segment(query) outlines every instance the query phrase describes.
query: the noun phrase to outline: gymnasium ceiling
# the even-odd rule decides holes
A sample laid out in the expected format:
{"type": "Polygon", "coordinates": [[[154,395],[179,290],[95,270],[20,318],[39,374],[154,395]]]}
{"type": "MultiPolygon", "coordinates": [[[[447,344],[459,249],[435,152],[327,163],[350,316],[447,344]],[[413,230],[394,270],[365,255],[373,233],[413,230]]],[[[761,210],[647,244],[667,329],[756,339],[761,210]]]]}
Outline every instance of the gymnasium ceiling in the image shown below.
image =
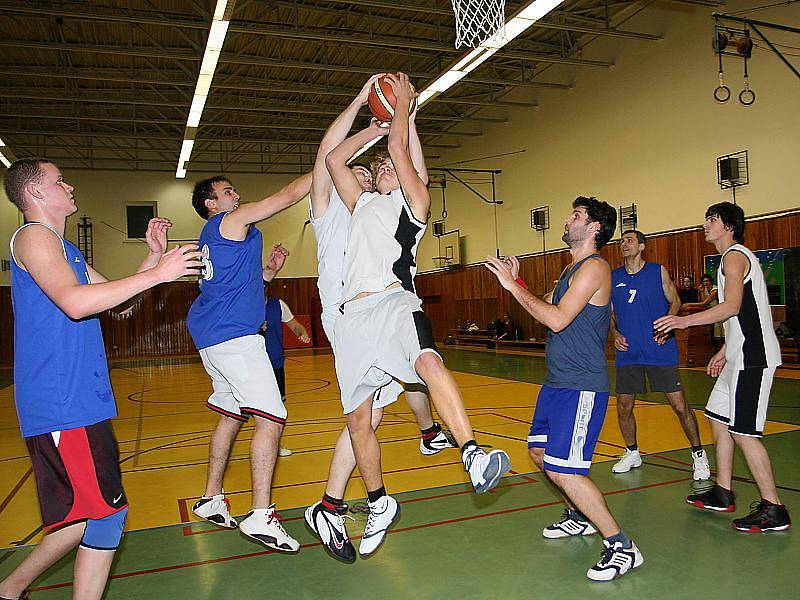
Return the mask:
{"type": "MultiPolygon", "coordinates": [[[[46,155],[65,169],[112,169],[174,172],[214,8],[215,0],[0,0],[0,135],[13,156],[46,155]]],[[[323,132],[372,72],[383,70],[404,70],[421,90],[465,52],[454,50],[454,20],[449,0],[237,0],[188,168],[192,171],[299,173],[309,169],[323,132]]],[[[633,1],[569,0],[456,85],[427,105],[417,118],[428,156],[435,160],[444,150],[466,144],[502,119],[506,111],[520,105],[534,106],[538,89],[569,89],[572,81],[583,69],[608,69],[612,62],[584,59],[580,49],[599,36],[611,38],[615,44],[647,44],[660,39],[656,32],[633,31],[618,23],[653,4],[653,0],[633,1]],[[570,65],[570,70],[552,69],[554,65],[570,65]]],[[[673,3],[716,7],[716,0],[668,0],[673,3]]],[[[510,16],[523,2],[508,0],[505,15],[510,16]]],[[[367,124],[365,110],[355,126],[367,124]]]]}

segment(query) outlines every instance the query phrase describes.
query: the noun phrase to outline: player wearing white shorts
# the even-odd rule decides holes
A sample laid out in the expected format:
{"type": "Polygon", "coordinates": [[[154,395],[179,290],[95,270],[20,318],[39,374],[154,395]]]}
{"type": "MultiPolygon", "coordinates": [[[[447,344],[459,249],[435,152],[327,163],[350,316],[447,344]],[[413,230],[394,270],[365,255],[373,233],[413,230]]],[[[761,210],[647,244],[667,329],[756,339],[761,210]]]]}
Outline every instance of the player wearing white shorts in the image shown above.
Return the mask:
{"type": "MultiPolygon", "coordinates": [[[[344,140],[360,108],[366,103],[368,92],[377,75],[368,80],[354,100],[330,126],[320,145],[313,174],[311,197],[311,221],[317,240],[318,267],[319,271],[318,286],[323,309],[322,314],[323,328],[336,355],[334,328],[342,314],[339,310],[342,302],[344,255],[351,215],[336,191],[325,164],[326,155],[344,140]]],[[[349,540],[343,518],[347,508],[344,502],[345,488],[356,464],[347,427],[340,435],[335,448],[323,498],[306,510],[306,520],[309,526],[322,540],[325,548],[336,557],[348,562],[355,561],[355,550],[349,540]]],[[[406,398],[416,416],[421,431],[420,450],[423,454],[435,454],[446,448],[454,447],[447,434],[433,419],[427,395],[422,391],[406,390],[406,398]]],[[[372,402],[372,426],[377,427],[383,415],[383,407],[394,402],[404,387],[396,381],[380,390],[372,402]]],[[[350,168],[364,192],[372,191],[373,181],[371,170],[363,164],[355,163],[350,168]]],[[[424,173],[424,158],[412,121],[410,148],[415,165],[424,173]]]]}
{"type": "Polygon", "coordinates": [[[197,213],[207,221],[198,240],[203,255],[204,271],[199,295],[188,312],[187,325],[213,383],[213,392],[206,405],[219,414],[219,420],[211,439],[206,489],[203,495],[193,508],[195,514],[221,527],[236,528],[249,537],[277,550],[298,551],[299,543],[284,531],[270,500],[272,479],[279,446],[279,440],[287,414],[265,346],[264,338],[259,333],[264,317],[262,258],[262,236],[255,224],[296,203],[309,193],[311,174],[305,174],[274,194],[258,202],[240,205],[240,197],[228,179],[220,176],[201,181],[195,187],[191,201],[197,213]],[[252,493],[252,510],[240,524],[230,515],[222,484],[232,446],[241,427],[250,417],[254,417],[255,427],[251,443],[252,493]]]}
{"type": "Polygon", "coordinates": [[[689,495],[687,502],[697,507],[722,512],[735,512],[735,498],[732,487],[734,447],[738,446],[743,454],[762,497],[747,516],[733,520],[733,527],[739,531],[754,532],[787,530],[791,524],[788,511],[779,498],[768,453],[761,440],[765,423],[770,391],[776,367],[781,364],[780,348],[775,334],[764,276],[757,258],[744,244],[745,221],[742,207],[726,202],[709,206],[703,227],[707,241],[713,244],[722,257],[718,274],[719,304],[707,310],[683,317],[667,316],[655,321],[656,331],[665,333],[673,329],[724,322],[725,344],[710,360],[707,370],[717,381],[710,395],[705,412],[710,422],[715,441],[717,472],[716,485],[705,493],[689,495]]]}
{"type": "Polygon", "coordinates": [[[395,114],[389,129],[389,156],[381,162],[376,175],[376,192],[365,192],[346,162],[366,143],[387,133],[387,129],[375,121],[366,129],[348,138],[327,155],[326,164],[341,198],[352,214],[344,263],[342,316],[335,326],[336,367],[350,436],[358,466],[368,493],[370,513],[359,550],[362,557],[374,552],[399,514],[399,504],[387,494],[382,481],[379,444],[372,423],[371,396],[397,379],[406,383],[426,383],[437,410],[461,447],[464,464],[478,494],[492,489],[510,468],[508,456],[501,449],[486,453],[476,444],[457,384],[436,351],[429,321],[415,293],[413,281],[416,270],[416,249],[425,228],[431,199],[425,183],[415,168],[410,153],[409,106],[414,92],[406,74],[386,75],[397,97],[395,114]]]}

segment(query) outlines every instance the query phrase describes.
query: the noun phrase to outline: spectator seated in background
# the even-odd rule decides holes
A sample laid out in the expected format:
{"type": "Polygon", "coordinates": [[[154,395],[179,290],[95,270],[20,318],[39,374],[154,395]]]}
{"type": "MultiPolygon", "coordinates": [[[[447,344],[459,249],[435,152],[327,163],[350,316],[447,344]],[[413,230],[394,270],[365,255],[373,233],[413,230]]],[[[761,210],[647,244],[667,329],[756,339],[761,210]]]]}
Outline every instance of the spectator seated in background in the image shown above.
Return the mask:
{"type": "MultiPolygon", "coordinates": [[[[684,304],[681,308],[692,308],[702,310],[715,306],[719,303],[718,298],[718,291],[711,276],[707,274],[701,276],[699,294],[700,298],[698,302],[692,302],[684,304]]],[[[724,337],[722,323],[719,322],[712,325],[712,337],[716,340],[724,337]]]]}
{"type": "Polygon", "coordinates": [[[678,292],[682,305],[689,303],[696,303],[700,301],[700,295],[698,289],[694,288],[693,279],[691,276],[687,275],[681,278],[681,286],[678,292]]]}

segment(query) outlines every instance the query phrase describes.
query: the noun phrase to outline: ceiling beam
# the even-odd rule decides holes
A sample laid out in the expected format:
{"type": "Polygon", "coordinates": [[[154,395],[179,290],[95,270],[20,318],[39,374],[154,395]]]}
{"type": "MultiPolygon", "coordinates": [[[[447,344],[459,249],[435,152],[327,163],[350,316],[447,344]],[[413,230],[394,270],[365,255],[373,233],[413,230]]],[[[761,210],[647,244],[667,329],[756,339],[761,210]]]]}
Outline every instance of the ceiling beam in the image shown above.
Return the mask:
{"type": "MultiPolygon", "coordinates": [[[[90,95],[96,90],[78,90],[81,94],[74,96],[56,93],[49,95],[39,88],[25,90],[0,88],[0,102],[5,99],[14,98],[25,100],[46,100],[62,104],[68,102],[144,107],[155,106],[171,108],[185,114],[185,107],[181,104],[186,98],[167,100],[150,98],[128,90],[123,90],[129,98],[103,96],[97,97],[90,95]]],[[[235,103],[225,104],[206,103],[206,109],[210,109],[228,112],[259,113],[270,112],[302,115],[337,116],[343,111],[342,107],[313,104],[301,104],[294,102],[269,105],[257,99],[247,98],[238,98],[235,103]]],[[[459,116],[439,115],[423,111],[416,117],[420,121],[429,121],[459,123],[465,121],[476,122],[499,123],[508,122],[505,118],[473,116],[459,116]]],[[[55,108],[43,105],[36,108],[55,108]]],[[[30,104],[26,104],[29,110],[33,109],[30,104]]],[[[50,90],[55,93],[61,90],[50,90]]]]}
{"type": "MultiPolygon", "coordinates": [[[[27,129],[2,129],[5,135],[27,136],[32,135],[42,135],[54,138],[93,138],[126,139],[133,140],[137,139],[154,140],[176,141],[176,137],[157,133],[131,132],[86,131],[72,132],[63,130],[27,129]]],[[[320,140],[293,138],[286,139],[276,138],[252,138],[230,135],[223,137],[217,137],[201,134],[197,138],[198,143],[203,141],[216,142],[240,142],[274,144],[305,145],[311,145],[318,147],[320,140]]],[[[459,148],[461,144],[437,142],[437,143],[424,143],[424,148],[446,148],[450,149],[459,148]]]]}

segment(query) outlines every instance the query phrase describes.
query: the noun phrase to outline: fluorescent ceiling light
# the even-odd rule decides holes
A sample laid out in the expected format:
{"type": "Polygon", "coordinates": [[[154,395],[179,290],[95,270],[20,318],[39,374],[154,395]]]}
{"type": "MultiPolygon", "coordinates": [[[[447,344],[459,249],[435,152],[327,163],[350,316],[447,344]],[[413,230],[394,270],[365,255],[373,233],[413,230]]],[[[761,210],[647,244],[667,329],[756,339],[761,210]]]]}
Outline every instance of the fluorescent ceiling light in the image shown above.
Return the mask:
{"type": "Polygon", "coordinates": [[[532,21],[536,21],[547,14],[561,4],[564,0],[536,0],[536,1],[527,6],[517,13],[516,17],[527,19],[532,21]]]}
{"type": "Polygon", "coordinates": [[[192,102],[187,122],[187,127],[198,127],[207,96],[203,95],[195,95],[192,102]]]}
{"type": "Polygon", "coordinates": [[[2,147],[6,145],[2,139],[0,137],[0,147],[2,147]]]}
{"type": "Polygon", "coordinates": [[[0,151],[0,162],[2,162],[5,167],[9,167],[11,165],[11,161],[7,158],[0,151]]]}
{"type": "Polygon", "coordinates": [[[229,0],[218,0],[216,5],[214,14],[213,19],[216,20],[222,20],[224,17],[225,11],[229,0]]]}
{"type": "Polygon", "coordinates": [[[211,26],[206,47],[207,51],[212,50],[221,51],[224,41],[229,24],[229,21],[218,20],[214,20],[211,26]]]}
{"type": "Polygon", "coordinates": [[[183,165],[189,161],[194,141],[194,133],[189,133],[189,129],[199,127],[205,103],[209,94],[211,85],[230,22],[230,15],[235,0],[218,0],[216,4],[195,90],[187,119],[187,124],[176,174],[176,178],[182,178],[186,176],[186,170],[183,165]],[[192,139],[188,139],[191,134],[192,139]]]}
{"type": "MultiPolygon", "coordinates": [[[[539,19],[560,5],[565,0],[535,0],[522,9],[507,22],[504,28],[499,31],[462,57],[448,70],[421,91],[417,99],[418,108],[437,95],[445,91],[457,83],[484,62],[504,46],[527,30],[539,19]]],[[[351,159],[352,161],[374,145],[381,138],[376,138],[362,147],[351,159]]]]}
{"type": "Polygon", "coordinates": [[[188,162],[190,158],[191,153],[195,140],[193,139],[184,139],[182,145],[179,160],[179,162],[188,162]]]}

